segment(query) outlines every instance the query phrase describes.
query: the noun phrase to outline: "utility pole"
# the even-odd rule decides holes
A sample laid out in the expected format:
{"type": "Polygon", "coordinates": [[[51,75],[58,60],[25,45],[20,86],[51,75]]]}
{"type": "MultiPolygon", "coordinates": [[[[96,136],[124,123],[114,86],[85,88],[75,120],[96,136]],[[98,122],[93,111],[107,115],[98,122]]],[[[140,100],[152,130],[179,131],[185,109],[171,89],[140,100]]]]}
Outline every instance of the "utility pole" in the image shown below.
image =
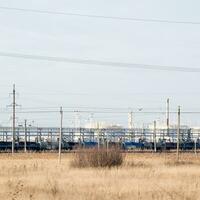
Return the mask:
{"type": "Polygon", "coordinates": [[[24,140],[24,151],[26,154],[27,150],[27,121],[25,118],[24,129],[25,133],[24,140]]]}
{"type": "Polygon", "coordinates": [[[133,128],[133,112],[132,111],[128,113],[128,128],[131,129],[133,128]]]}
{"type": "Polygon", "coordinates": [[[167,102],[167,136],[169,136],[170,125],[169,122],[169,105],[170,101],[168,97],[167,102]]]}
{"type": "Polygon", "coordinates": [[[16,98],[15,83],[13,86],[13,94],[12,92],[13,98],[12,108],[13,110],[13,114],[12,121],[13,119],[12,130],[12,154],[14,154],[15,146],[15,119],[16,115],[15,117],[16,113],[15,114],[16,110],[16,98]]]}
{"type": "Polygon", "coordinates": [[[156,153],[157,152],[156,139],[156,121],[154,121],[154,136],[153,134],[154,138],[153,136],[154,142],[154,152],[156,153]]]}
{"type": "Polygon", "coordinates": [[[196,156],[197,154],[197,139],[195,137],[194,142],[194,150],[196,156]]]}
{"type": "Polygon", "coordinates": [[[108,136],[108,132],[106,132],[106,148],[108,153],[109,147],[109,141],[108,136]]]}
{"type": "Polygon", "coordinates": [[[97,140],[98,144],[98,151],[100,148],[100,136],[99,125],[99,121],[97,124],[97,138],[98,142],[97,140]]]}
{"type": "Polygon", "coordinates": [[[131,142],[133,139],[133,112],[132,111],[128,113],[128,125],[129,133],[131,136],[131,142]]]}
{"type": "Polygon", "coordinates": [[[63,122],[63,110],[61,106],[60,109],[60,125],[59,140],[59,163],[61,163],[61,155],[62,141],[62,136],[63,122]]]}
{"type": "Polygon", "coordinates": [[[177,131],[177,161],[179,161],[179,151],[180,137],[180,105],[178,108],[178,118],[177,131]]]}

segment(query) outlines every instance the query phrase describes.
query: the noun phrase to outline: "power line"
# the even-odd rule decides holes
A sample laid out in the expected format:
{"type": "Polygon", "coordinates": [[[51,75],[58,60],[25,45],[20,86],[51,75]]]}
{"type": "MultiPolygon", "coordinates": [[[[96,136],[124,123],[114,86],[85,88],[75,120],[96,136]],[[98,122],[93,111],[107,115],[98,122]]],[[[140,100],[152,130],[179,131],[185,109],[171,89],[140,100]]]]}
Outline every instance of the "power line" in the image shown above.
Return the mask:
{"type": "Polygon", "coordinates": [[[193,92],[184,91],[172,92],[148,92],[150,91],[143,92],[139,92],[119,93],[121,94],[114,92],[113,93],[107,92],[98,93],[92,92],[66,92],[62,91],[58,92],[48,92],[44,91],[46,92],[40,92],[34,93],[36,92],[30,93],[26,93],[28,92],[23,93],[23,96],[39,96],[43,95],[48,96],[62,95],[73,96],[86,96],[109,95],[116,95],[114,96],[122,95],[126,95],[130,96],[132,95],[137,96],[141,95],[148,94],[156,96],[160,95],[164,96],[163,95],[167,96],[168,95],[186,95],[184,94],[191,95],[200,95],[200,92],[197,91],[193,92]]]}
{"type": "Polygon", "coordinates": [[[171,71],[190,72],[200,72],[200,68],[190,67],[186,67],[166,66],[159,65],[141,64],[130,63],[118,62],[109,61],[95,60],[85,59],[69,58],[65,57],[49,56],[44,56],[28,54],[10,53],[4,52],[0,52],[0,56],[14,58],[26,59],[43,61],[56,62],[61,62],[77,64],[90,65],[95,66],[93,65],[100,66],[104,66],[125,69],[123,68],[131,69],[135,68],[136,69],[155,70],[167,71],[171,71]]]}
{"type": "MultiPolygon", "coordinates": [[[[127,114],[127,111],[109,111],[93,110],[82,110],[78,111],[74,110],[63,110],[64,113],[77,113],[75,112],[81,113],[85,113],[108,114],[127,114]]],[[[16,113],[23,114],[29,114],[50,113],[59,113],[59,111],[57,110],[28,110],[26,111],[16,111],[16,113]]],[[[140,114],[166,114],[166,111],[136,111],[133,113],[140,114]]],[[[182,114],[200,114],[200,111],[183,111],[182,114]]],[[[174,111],[171,111],[168,113],[172,114],[176,114],[178,112],[174,111]]],[[[1,112],[1,114],[4,113],[10,113],[7,111],[3,111],[5,112],[1,112]]]]}
{"type": "MultiPolygon", "coordinates": [[[[133,110],[133,109],[137,110],[140,108],[136,107],[105,107],[89,106],[63,106],[63,108],[68,109],[75,109],[75,110],[79,109],[77,110],[82,109],[94,109],[109,110],[133,110]]],[[[25,110],[30,109],[28,110],[37,109],[55,109],[59,108],[55,106],[50,106],[46,107],[42,106],[44,107],[23,107],[21,108],[22,110],[27,109],[25,110]]],[[[148,108],[146,107],[140,109],[158,109],[158,107],[153,107],[155,108],[149,107],[148,108]]],[[[159,109],[161,109],[160,107],[159,109]]]]}
{"type": "MultiPolygon", "coordinates": [[[[155,110],[160,111],[164,109],[161,107],[129,107],[111,107],[93,106],[63,106],[63,109],[68,110],[73,110],[73,112],[78,112],[84,110],[90,110],[97,111],[95,110],[108,111],[125,111],[126,113],[131,111],[135,112],[136,111],[140,111],[140,112],[145,110],[146,112],[147,110],[150,111],[155,110]]],[[[19,107],[21,108],[17,111],[37,110],[43,110],[47,111],[52,110],[57,110],[58,112],[58,106],[36,106],[34,107],[19,107]]],[[[7,111],[7,109],[0,109],[0,112],[7,111]]],[[[198,110],[200,108],[195,108],[195,110],[198,110]]]]}
{"type": "Polygon", "coordinates": [[[57,11],[49,11],[45,10],[29,9],[21,8],[7,7],[1,6],[0,9],[3,10],[8,10],[22,12],[26,12],[42,14],[59,15],[71,16],[80,17],[92,18],[103,19],[115,20],[126,21],[132,21],[148,23],[161,23],[178,24],[185,24],[196,25],[200,25],[200,22],[186,21],[167,20],[153,19],[138,18],[126,17],[109,16],[101,15],[83,14],[67,12],[57,11]]]}

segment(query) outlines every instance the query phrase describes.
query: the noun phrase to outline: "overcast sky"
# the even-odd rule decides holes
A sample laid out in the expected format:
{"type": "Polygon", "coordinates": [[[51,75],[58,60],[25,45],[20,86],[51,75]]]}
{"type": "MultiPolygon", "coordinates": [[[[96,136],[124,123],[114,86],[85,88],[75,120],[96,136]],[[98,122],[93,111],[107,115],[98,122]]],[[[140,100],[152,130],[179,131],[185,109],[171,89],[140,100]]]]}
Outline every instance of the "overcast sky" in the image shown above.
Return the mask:
{"type": "MultiPolygon", "coordinates": [[[[110,19],[94,18],[39,13],[23,12],[0,9],[0,51],[4,52],[50,56],[118,62],[124,62],[138,64],[161,65],[183,67],[200,67],[200,24],[181,24],[127,21],[110,19]]],[[[89,65],[21,59],[4,57],[0,56],[0,110],[5,109],[7,105],[11,103],[12,98],[7,98],[12,90],[12,84],[15,83],[18,94],[17,101],[24,107],[57,107],[61,106],[70,107],[78,107],[82,106],[95,107],[133,108],[135,110],[142,107],[147,110],[164,109],[167,96],[171,99],[171,106],[174,111],[180,104],[183,110],[200,110],[200,89],[199,78],[200,73],[163,71],[153,70],[119,68],[107,66],[89,65]]],[[[154,0],[63,0],[57,1],[53,0],[0,0],[0,7],[22,8],[73,13],[109,16],[179,21],[200,22],[200,2],[196,0],[170,0],[166,1],[154,0]]],[[[42,116],[46,121],[39,120],[41,116],[29,116],[21,115],[19,121],[26,117],[36,120],[38,124],[45,125],[50,124],[49,115],[42,116]]],[[[127,115],[113,119],[109,115],[109,120],[121,123],[126,123],[127,115]]],[[[9,114],[0,114],[0,124],[9,123],[9,114]]],[[[200,124],[200,115],[195,115],[190,122],[194,125],[200,124]]],[[[188,123],[191,117],[187,116],[184,120],[188,123]]],[[[154,118],[149,118],[144,122],[149,123],[154,118]]],[[[135,116],[139,123],[143,118],[135,116]]],[[[155,116],[164,121],[164,116],[155,116]]],[[[68,119],[73,117],[68,115],[68,119]]]]}

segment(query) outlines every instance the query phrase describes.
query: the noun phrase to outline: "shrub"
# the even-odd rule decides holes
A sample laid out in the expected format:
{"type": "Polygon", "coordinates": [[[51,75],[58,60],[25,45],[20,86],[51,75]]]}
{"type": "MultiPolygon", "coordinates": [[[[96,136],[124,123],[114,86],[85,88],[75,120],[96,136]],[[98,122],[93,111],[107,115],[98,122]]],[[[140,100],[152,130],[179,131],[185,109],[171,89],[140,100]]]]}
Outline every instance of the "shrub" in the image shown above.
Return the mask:
{"type": "Polygon", "coordinates": [[[109,168],[122,165],[124,158],[123,154],[121,153],[119,149],[113,148],[108,150],[103,148],[104,149],[98,149],[94,148],[96,149],[88,149],[80,150],[76,152],[74,157],[71,163],[72,166],[75,167],[83,168],[84,167],[107,167],[109,168]]]}

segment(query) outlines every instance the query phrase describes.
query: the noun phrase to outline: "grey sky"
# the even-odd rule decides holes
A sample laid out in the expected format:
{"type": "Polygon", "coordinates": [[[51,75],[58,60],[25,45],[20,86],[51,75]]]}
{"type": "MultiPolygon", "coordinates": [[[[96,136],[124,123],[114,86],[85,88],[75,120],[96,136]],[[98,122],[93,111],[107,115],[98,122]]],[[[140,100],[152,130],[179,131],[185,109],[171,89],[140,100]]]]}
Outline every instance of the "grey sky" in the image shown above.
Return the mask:
{"type": "MultiPolygon", "coordinates": [[[[0,10],[0,52],[8,52],[49,56],[58,56],[71,58],[92,59],[107,61],[126,62],[142,64],[161,65],[184,67],[200,67],[200,25],[137,22],[106,19],[99,19],[71,16],[41,14],[4,10],[0,10]]],[[[26,60],[14,58],[0,57],[0,92],[1,110],[12,100],[7,98],[12,89],[12,84],[16,82],[17,90],[20,94],[18,101],[24,107],[50,106],[59,107],[59,105],[77,107],[82,106],[136,108],[143,107],[147,109],[164,109],[166,98],[170,97],[173,109],[180,105],[186,110],[200,110],[200,96],[199,73],[193,73],[135,69],[121,69],[113,67],[104,67],[42,61],[26,60]]],[[[6,0],[0,0],[0,6],[46,10],[99,15],[153,19],[200,22],[199,1],[175,0],[162,1],[158,0],[125,0],[121,1],[85,0],[62,0],[58,1],[48,0],[38,0],[30,1],[20,0],[16,1],[6,0]]],[[[114,120],[124,124],[127,119],[125,115],[114,120]]],[[[4,122],[9,119],[7,115],[0,114],[0,122],[4,122]]],[[[200,124],[197,115],[193,120],[193,125],[200,124]]],[[[38,116],[28,116],[37,120],[38,116]]],[[[184,120],[188,123],[188,115],[184,120]]],[[[147,118],[146,123],[152,120],[147,118]]],[[[50,116],[42,116],[46,119],[50,116]]],[[[20,120],[27,116],[23,115],[20,120]]],[[[40,122],[44,124],[48,122],[40,122]]]]}

